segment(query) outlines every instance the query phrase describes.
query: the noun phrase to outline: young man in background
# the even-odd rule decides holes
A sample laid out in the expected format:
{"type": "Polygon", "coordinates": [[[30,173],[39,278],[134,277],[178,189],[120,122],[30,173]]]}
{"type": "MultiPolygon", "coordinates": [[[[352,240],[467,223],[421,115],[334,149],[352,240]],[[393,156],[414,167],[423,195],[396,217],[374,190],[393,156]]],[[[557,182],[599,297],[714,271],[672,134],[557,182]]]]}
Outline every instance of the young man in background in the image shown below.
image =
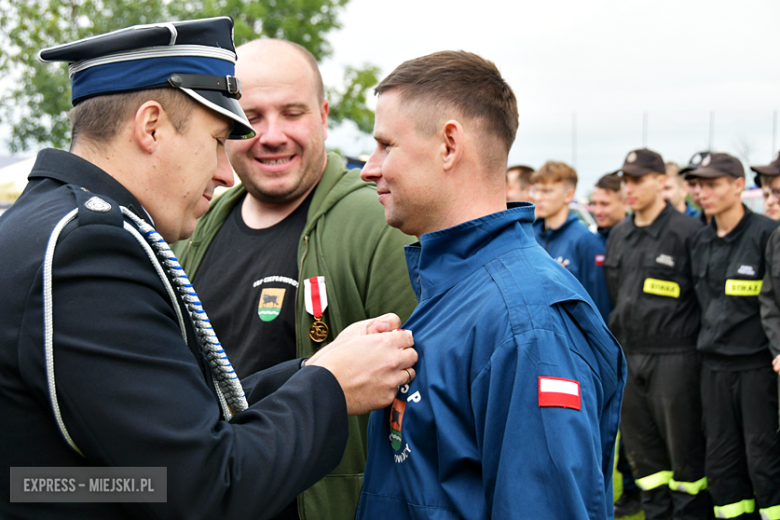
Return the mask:
{"type": "Polygon", "coordinates": [[[780,437],[778,430],[778,406],[777,379],[767,337],[761,322],[759,297],[765,272],[765,254],[770,234],[777,228],[778,223],[751,211],[740,202],[745,182],[743,165],[736,157],[722,153],[710,153],[702,158],[698,167],[686,173],[686,179],[699,179],[701,204],[705,214],[712,216],[712,222],[698,231],[694,238],[691,255],[695,288],[702,315],[697,347],[702,356],[701,388],[706,441],[707,481],[718,518],[767,518],[774,520],[780,518],[780,437]]]}
{"type": "Polygon", "coordinates": [[[506,174],[506,198],[507,202],[533,202],[532,198],[530,194],[531,184],[531,176],[534,172],[533,168],[523,165],[516,165],[508,168],[506,174]]]}
{"type": "Polygon", "coordinates": [[[607,321],[611,308],[603,274],[604,244],[598,235],[590,232],[569,209],[569,204],[573,199],[577,184],[577,173],[573,168],[562,162],[549,161],[532,175],[534,201],[536,205],[536,221],[533,226],[537,242],[559,263],[575,276],[585,288],[595,303],[604,320],[607,321]]]}
{"type": "Polygon", "coordinates": [[[610,232],[614,227],[625,219],[627,212],[627,205],[624,186],[621,176],[611,173],[603,176],[598,180],[591,194],[591,204],[594,217],[598,227],[598,232],[606,245],[610,232]]]}
{"type": "Polygon", "coordinates": [[[615,227],[608,242],[604,270],[614,308],[610,316],[609,325],[623,347],[627,358],[628,376],[621,417],[621,432],[637,486],[642,489],[642,507],[648,520],[679,519],[702,520],[709,518],[710,506],[706,491],[704,460],[704,440],[701,428],[701,403],[699,395],[700,358],[695,349],[699,327],[699,308],[692,282],[690,251],[691,239],[702,223],[677,211],[663,196],[667,181],[664,162],[659,153],[646,149],[637,149],[628,154],[621,170],[631,216],[615,227]]]}

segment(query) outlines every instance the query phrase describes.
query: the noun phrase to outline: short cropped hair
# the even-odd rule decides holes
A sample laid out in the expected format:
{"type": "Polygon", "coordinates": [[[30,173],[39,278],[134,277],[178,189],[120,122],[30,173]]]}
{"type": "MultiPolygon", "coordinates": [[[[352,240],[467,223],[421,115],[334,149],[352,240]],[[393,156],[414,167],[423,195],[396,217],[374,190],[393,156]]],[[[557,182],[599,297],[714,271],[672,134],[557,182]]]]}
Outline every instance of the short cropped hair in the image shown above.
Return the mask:
{"type": "Polygon", "coordinates": [[[770,186],[772,182],[776,177],[777,176],[772,176],[761,174],[758,175],[759,178],[759,182],[761,187],[765,188],[770,186]]]}
{"type": "Polygon", "coordinates": [[[376,95],[395,89],[402,100],[420,107],[428,107],[441,116],[438,120],[430,117],[418,118],[418,129],[428,136],[436,132],[448,110],[454,109],[462,115],[482,124],[484,130],[503,144],[507,155],[514,142],[518,126],[518,110],[515,95],[500,73],[495,64],[475,54],[463,51],[443,51],[403,62],[374,89],[376,95]]]}
{"type": "Polygon", "coordinates": [[[142,104],[150,100],[159,102],[170,118],[177,132],[184,132],[190,119],[192,111],[199,104],[188,95],[174,88],[159,88],[142,90],[131,92],[96,96],[85,100],[80,103],[69,112],[71,124],[72,144],[83,137],[94,143],[103,144],[110,142],[119,132],[122,127],[135,113],[142,104]]]}
{"type": "Polygon", "coordinates": [[[578,179],[576,170],[564,162],[552,161],[548,161],[531,176],[532,183],[547,182],[562,182],[576,189],[578,179]]]}
{"type": "Polygon", "coordinates": [[[670,161],[665,163],[665,174],[667,178],[673,180],[677,185],[682,185],[685,179],[679,173],[681,169],[679,165],[674,162],[670,161]]]}
{"type": "Polygon", "coordinates": [[[601,177],[596,183],[595,187],[602,189],[616,192],[619,196],[622,192],[622,186],[623,182],[621,177],[617,174],[613,173],[609,173],[601,177]]]}
{"type": "Polygon", "coordinates": [[[522,189],[527,188],[531,183],[531,177],[535,170],[529,166],[521,165],[515,165],[507,168],[507,180],[508,180],[510,172],[514,171],[518,171],[518,180],[522,189]]]}

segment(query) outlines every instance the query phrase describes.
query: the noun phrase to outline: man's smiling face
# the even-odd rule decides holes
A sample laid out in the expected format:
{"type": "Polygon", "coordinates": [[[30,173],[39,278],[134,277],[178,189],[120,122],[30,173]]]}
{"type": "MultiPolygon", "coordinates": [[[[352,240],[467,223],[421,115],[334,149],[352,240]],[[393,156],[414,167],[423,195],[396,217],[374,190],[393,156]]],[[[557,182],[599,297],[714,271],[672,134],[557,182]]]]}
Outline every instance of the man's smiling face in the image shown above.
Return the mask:
{"type": "Polygon", "coordinates": [[[267,47],[260,52],[252,50],[243,54],[240,49],[236,72],[242,86],[240,104],[257,134],[254,138],[247,140],[235,140],[228,143],[228,154],[233,167],[250,194],[260,201],[272,204],[283,204],[294,200],[306,192],[320,180],[326,161],[324,142],[327,136],[328,101],[320,101],[317,86],[311,66],[295,49],[281,45],[273,45],[273,52],[267,47]]]}

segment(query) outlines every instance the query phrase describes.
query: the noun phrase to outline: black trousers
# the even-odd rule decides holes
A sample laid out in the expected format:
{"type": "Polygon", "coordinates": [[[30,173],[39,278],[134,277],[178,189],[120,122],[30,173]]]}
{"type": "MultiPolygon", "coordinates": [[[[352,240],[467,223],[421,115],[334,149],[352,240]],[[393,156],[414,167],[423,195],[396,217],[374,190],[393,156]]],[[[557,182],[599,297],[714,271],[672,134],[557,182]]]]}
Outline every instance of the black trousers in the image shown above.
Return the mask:
{"type": "Polygon", "coordinates": [[[766,368],[736,371],[716,371],[703,366],[701,381],[705,431],[707,439],[707,458],[706,471],[709,487],[715,505],[725,518],[758,518],[759,510],[775,508],[765,512],[768,518],[780,519],[780,434],[778,430],[778,376],[768,364],[766,368]],[[748,512],[753,504],[754,513],[748,512]]]}
{"type": "Polygon", "coordinates": [[[700,396],[700,383],[701,359],[696,351],[673,354],[627,354],[628,377],[625,389],[621,419],[621,430],[624,437],[627,454],[632,466],[637,485],[643,489],[642,504],[647,520],[700,520],[712,517],[712,507],[706,488],[704,460],[705,454],[705,442],[702,427],[702,412],[700,396]]]}

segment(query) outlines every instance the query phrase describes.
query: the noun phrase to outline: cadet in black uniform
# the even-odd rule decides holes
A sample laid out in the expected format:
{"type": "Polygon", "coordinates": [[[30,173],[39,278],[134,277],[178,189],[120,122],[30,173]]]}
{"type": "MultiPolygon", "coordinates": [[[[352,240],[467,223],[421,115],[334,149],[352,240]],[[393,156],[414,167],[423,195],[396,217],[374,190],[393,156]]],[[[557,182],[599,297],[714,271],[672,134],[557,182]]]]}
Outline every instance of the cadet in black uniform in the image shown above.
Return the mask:
{"type": "Polygon", "coordinates": [[[626,352],[628,375],[621,418],[621,430],[636,483],[642,490],[642,506],[647,519],[707,519],[711,513],[704,472],[704,441],[701,426],[701,403],[699,395],[700,358],[695,348],[699,326],[699,308],[693,288],[690,255],[690,241],[702,223],[679,212],[662,197],[666,179],[664,161],[657,152],[640,148],[629,153],[621,170],[628,204],[634,213],[614,228],[608,241],[604,265],[607,284],[614,307],[608,324],[626,352]]]}
{"type": "Polygon", "coordinates": [[[715,505],[715,513],[717,518],[751,518],[780,519],[780,435],[778,431],[777,379],[773,369],[767,338],[761,324],[758,297],[765,272],[764,255],[769,237],[779,223],[752,212],[740,202],[745,182],[743,166],[737,158],[721,153],[711,153],[703,158],[698,168],[686,173],[686,179],[697,178],[701,186],[701,206],[713,220],[695,235],[691,252],[695,288],[702,312],[702,322],[697,347],[703,358],[701,387],[707,452],[706,470],[709,489],[715,505]]]}
{"type": "MultiPolygon", "coordinates": [[[[780,375],[780,229],[774,232],[770,237],[765,254],[766,270],[759,299],[761,309],[762,323],[769,342],[769,347],[773,357],[773,369],[780,375]]],[[[780,179],[780,152],[778,152],[772,162],[765,166],[751,166],[752,170],[757,173],[757,183],[765,192],[769,190],[778,191],[771,186],[778,183],[777,179],[780,179]]],[[[771,196],[776,197],[773,192],[771,196]]]]}
{"type": "Polygon", "coordinates": [[[0,219],[0,417],[0,518],[198,518],[267,519],[339,464],[348,435],[347,415],[390,405],[399,385],[412,380],[415,357],[409,333],[362,335],[399,327],[399,319],[389,316],[351,329],[307,361],[295,360],[238,382],[192,287],[165,243],[189,236],[217,186],[233,184],[224,146],[225,140],[254,134],[236,100],[241,90],[234,76],[233,20],[225,18],[140,26],[41,51],[42,60],[71,62],[73,143],[71,153],[50,149],[40,152],[24,194],[0,219]],[[21,479],[10,481],[9,467],[167,467],[167,501],[159,503],[119,503],[120,497],[107,497],[115,502],[53,503],[10,502],[9,489],[22,489],[21,479]]]}
{"type": "MultiPolygon", "coordinates": [[[[695,204],[701,208],[701,212],[698,217],[702,223],[707,224],[711,221],[711,216],[707,215],[701,207],[700,194],[700,186],[699,179],[695,177],[692,177],[686,180],[689,186],[689,193],[695,204]]],[[[707,151],[702,151],[694,154],[690,159],[688,164],[680,170],[679,175],[685,177],[685,174],[699,167],[702,161],[711,152],[707,151]]]]}

